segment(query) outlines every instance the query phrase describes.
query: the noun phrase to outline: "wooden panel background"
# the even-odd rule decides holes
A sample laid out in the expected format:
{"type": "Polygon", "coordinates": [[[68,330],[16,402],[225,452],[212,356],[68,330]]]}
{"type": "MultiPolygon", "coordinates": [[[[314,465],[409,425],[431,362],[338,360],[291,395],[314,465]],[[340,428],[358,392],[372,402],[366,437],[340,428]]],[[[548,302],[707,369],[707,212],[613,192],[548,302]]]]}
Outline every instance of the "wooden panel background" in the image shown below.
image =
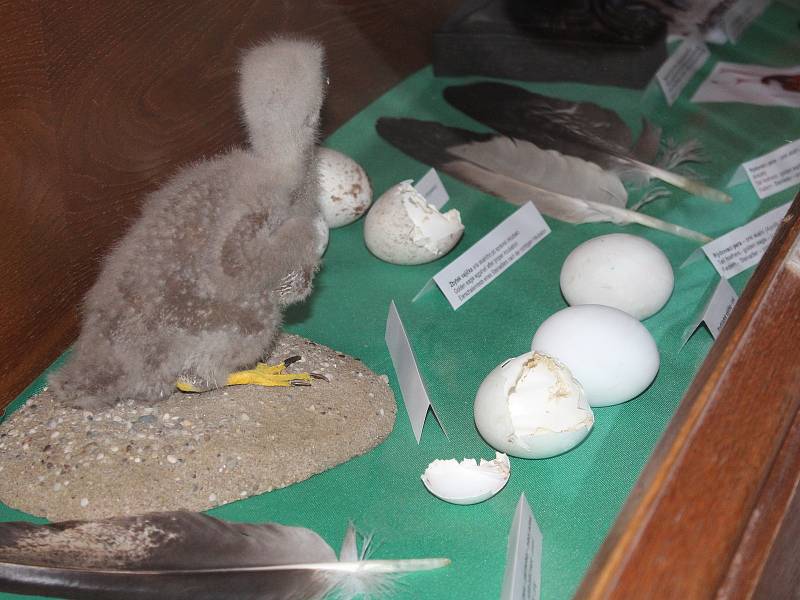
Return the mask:
{"type": "Polygon", "coordinates": [[[245,0],[125,1],[79,0],[50,2],[35,0],[0,0],[0,289],[0,408],[6,405],[75,339],[80,299],[95,278],[100,257],[137,214],[142,197],[183,164],[243,142],[236,93],[236,62],[240,50],[276,32],[296,32],[321,39],[327,48],[331,85],[323,116],[323,132],[332,131],[377,96],[430,60],[432,31],[459,2],[453,1],[391,0],[265,1],[245,0]]]}

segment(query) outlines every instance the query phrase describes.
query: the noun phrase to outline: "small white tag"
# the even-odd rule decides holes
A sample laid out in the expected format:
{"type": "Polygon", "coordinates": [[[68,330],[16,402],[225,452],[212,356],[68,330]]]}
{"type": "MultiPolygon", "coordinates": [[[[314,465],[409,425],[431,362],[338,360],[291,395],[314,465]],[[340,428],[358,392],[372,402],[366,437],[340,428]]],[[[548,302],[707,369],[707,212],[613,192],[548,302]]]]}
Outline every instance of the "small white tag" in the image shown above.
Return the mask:
{"type": "Polygon", "coordinates": [[[794,186],[800,184],[800,138],[758,158],[749,161],[743,164],[745,170],[760,199],[765,198],[794,186]]]}
{"type": "Polygon", "coordinates": [[[550,233],[550,229],[535,206],[529,202],[518,209],[456,259],[434,276],[434,280],[454,309],[458,308],[498,276],[543,238],[550,233]]]}
{"type": "Polygon", "coordinates": [[[800,94],[791,89],[791,79],[800,74],[800,65],[773,67],[764,65],[717,62],[711,72],[698,88],[690,100],[694,102],[735,102],[769,106],[781,106],[800,107],[800,94]]]}
{"type": "Polygon", "coordinates": [[[720,275],[724,278],[728,279],[757,264],[763,255],[781,221],[787,212],[791,202],[787,203],[772,210],[744,225],[704,245],[702,250],[720,275]]]}
{"type": "Polygon", "coordinates": [[[429,407],[446,436],[448,436],[430,400],[419,370],[414,353],[393,300],[389,308],[386,327],[385,339],[401,390],[405,407],[418,445],[419,443],[429,407]]]}
{"type": "Polygon", "coordinates": [[[736,43],[742,34],[756,18],[762,14],[770,0],[738,0],[725,12],[721,20],[721,27],[729,41],[732,43],[736,43]]]}
{"type": "Polygon", "coordinates": [[[739,165],[739,166],[732,176],[729,183],[724,187],[729,188],[742,184],[747,183],[749,180],[747,173],[743,165],[739,165]]]}
{"type": "Polygon", "coordinates": [[[672,105],[695,74],[705,63],[710,55],[710,51],[703,42],[695,38],[687,38],[663,64],[656,73],[656,77],[668,104],[672,105]]]}
{"type": "Polygon", "coordinates": [[[738,296],[733,288],[725,278],[721,278],[717,285],[713,294],[706,304],[700,316],[685,332],[683,338],[683,345],[687,342],[702,323],[704,323],[715,340],[717,339],[735,305],[738,300],[738,296]]]}
{"type": "Polygon", "coordinates": [[[424,197],[429,204],[434,206],[438,211],[449,199],[449,195],[436,170],[432,168],[419,180],[412,186],[424,197]]]}
{"type": "Polygon", "coordinates": [[[501,600],[539,600],[541,592],[541,564],[543,536],[523,492],[518,502],[509,534],[506,565],[501,596],[501,600]]]}

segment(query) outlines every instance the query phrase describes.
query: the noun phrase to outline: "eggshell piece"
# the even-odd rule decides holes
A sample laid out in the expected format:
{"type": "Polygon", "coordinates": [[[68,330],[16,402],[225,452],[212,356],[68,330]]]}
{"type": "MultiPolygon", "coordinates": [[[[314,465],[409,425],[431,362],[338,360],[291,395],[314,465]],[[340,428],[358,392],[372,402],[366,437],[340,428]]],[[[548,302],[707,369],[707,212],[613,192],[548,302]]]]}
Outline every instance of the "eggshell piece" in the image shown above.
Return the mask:
{"type": "Polygon", "coordinates": [[[624,233],[614,233],[593,238],[577,246],[567,257],[562,266],[560,280],[562,292],[569,305],[599,304],[617,308],[641,320],[649,317],[660,311],[670,297],[674,286],[674,274],[668,258],[656,245],[641,237],[624,233]]]}
{"type": "Polygon", "coordinates": [[[532,350],[552,356],[564,364],[582,385],[590,406],[594,407],[618,404],[636,397],[648,387],[658,372],[660,361],[659,352],[651,334],[637,319],[619,309],[600,305],[580,305],[566,308],[554,314],[544,321],[537,330],[532,341],[532,350]]]}
{"type": "Polygon", "coordinates": [[[510,463],[506,455],[498,452],[494,460],[488,461],[481,459],[479,464],[473,459],[465,459],[460,462],[453,459],[447,460],[436,460],[431,463],[421,477],[423,483],[430,493],[447,502],[463,505],[481,502],[497,494],[506,484],[510,475],[510,463]]]}
{"type": "Polygon", "coordinates": [[[574,448],[589,434],[594,422],[594,416],[587,402],[580,384],[563,364],[546,355],[530,352],[503,362],[489,373],[482,383],[476,395],[474,410],[475,423],[479,433],[487,443],[497,450],[521,458],[550,458],[574,448]]]}
{"type": "Polygon", "coordinates": [[[372,201],[372,189],[370,181],[364,169],[355,161],[349,157],[335,150],[324,147],[319,147],[317,155],[317,159],[320,187],[319,205],[327,225],[331,228],[336,228],[352,223],[366,212],[372,201]]]}
{"type": "Polygon", "coordinates": [[[411,265],[427,263],[443,256],[453,248],[462,236],[464,228],[457,210],[452,209],[442,214],[424,198],[411,184],[411,180],[401,182],[387,190],[374,204],[366,217],[364,227],[364,236],[367,247],[376,257],[391,263],[403,265],[411,265]]]}

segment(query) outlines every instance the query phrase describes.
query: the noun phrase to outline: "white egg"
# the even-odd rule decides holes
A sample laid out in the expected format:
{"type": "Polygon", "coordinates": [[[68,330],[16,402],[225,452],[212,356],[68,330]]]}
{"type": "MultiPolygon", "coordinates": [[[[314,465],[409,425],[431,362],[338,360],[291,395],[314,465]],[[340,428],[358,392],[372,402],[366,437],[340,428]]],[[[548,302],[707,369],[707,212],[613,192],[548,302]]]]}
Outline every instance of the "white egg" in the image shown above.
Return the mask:
{"type": "Polygon", "coordinates": [[[374,203],[365,220],[364,235],[367,247],[376,257],[391,263],[405,265],[421,264],[432,261],[444,255],[452,249],[462,236],[464,228],[457,210],[452,209],[442,214],[424,198],[411,184],[409,179],[391,187],[374,203]]]}
{"type": "Polygon", "coordinates": [[[532,350],[550,355],[566,365],[583,387],[589,404],[594,407],[618,404],[634,398],[648,387],[658,372],[660,360],[656,343],[647,329],[636,319],[621,310],[602,305],[580,305],[566,308],[552,315],[541,324],[533,337],[532,350]]]}
{"type": "Polygon", "coordinates": [[[594,424],[594,416],[585,398],[580,384],[565,366],[547,355],[536,353],[527,353],[506,361],[491,371],[477,391],[474,409],[475,423],[479,433],[487,443],[497,450],[522,458],[547,458],[566,452],[579,444],[588,434],[594,424]]]}
{"type": "Polygon", "coordinates": [[[317,154],[318,168],[320,183],[320,192],[319,203],[324,219],[330,228],[337,228],[353,222],[366,212],[372,201],[372,189],[368,176],[362,167],[350,157],[329,148],[320,147],[317,154]]]}
{"type": "Polygon", "coordinates": [[[653,315],[663,307],[671,296],[674,284],[674,274],[668,258],[656,245],[641,237],[623,233],[616,233],[593,238],[579,245],[568,255],[561,268],[560,283],[562,292],[569,305],[599,304],[618,308],[641,320],[653,315]]]}
{"type": "Polygon", "coordinates": [[[453,459],[447,460],[434,460],[427,468],[421,478],[428,491],[439,498],[451,503],[464,505],[481,502],[497,494],[506,484],[510,475],[510,463],[506,455],[498,452],[494,460],[488,462],[482,458],[479,465],[474,459],[465,459],[460,462],[453,459]]]}

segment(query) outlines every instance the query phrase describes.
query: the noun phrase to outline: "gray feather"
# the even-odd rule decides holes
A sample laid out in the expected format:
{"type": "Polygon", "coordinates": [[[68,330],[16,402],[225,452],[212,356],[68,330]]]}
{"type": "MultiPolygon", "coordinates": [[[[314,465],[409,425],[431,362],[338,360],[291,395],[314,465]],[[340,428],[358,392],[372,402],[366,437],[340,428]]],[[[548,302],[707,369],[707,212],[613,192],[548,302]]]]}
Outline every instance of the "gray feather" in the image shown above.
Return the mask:
{"type": "Polygon", "coordinates": [[[381,117],[375,125],[379,135],[411,156],[487,193],[494,195],[514,204],[523,204],[531,200],[542,214],[570,223],[580,223],[606,221],[622,225],[635,223],[705,243],[711,239],[702,234],[665,221],[626,209],[620,205],[577,197],[559,190],[545,189],[536,181],[531,181],[525,160],[516,155],[526,145],[507,140],[502,144],[493,143],[499,136],[488,134],[477,134],[466,130],[448,127],[439,123],[405,118],[381,117]],[[466,147],[478,148],[477,152],[463,152],[466,147]],[[480,148],[492,148],[490,153],[481,152],[480,148]]]}
{"type": "Polygon", "coordinates": [[[435,568],[448,564],[447,559],[430,559],[390,561],[338,561],[332,548],[313,531],[300,527],[289,527],[272,523],[258,525],[229,523],[199,513],[169,512],[92,521],[73,521],[47,525],[33,525],[29,523],[0,523],[0,591],[91,600],[142,600],[156,598],[175,600],[318,600],[335,589],[353,587],[348,581],[364,572],[372,579],[376,573],[394,573],[435,568]]]}
{"type": "Polygon", "coordinates": [[[563,154],[580,157],[605,169],[647,180],[657,178],[696,195],[718,202],[731,202],[730,196],[699,182],[643,161],[652,151],[654,131],[644,128],[645,139],[632,148],[629,139],[630,132],[624,122],[613,112],[588,102],[568,102],[533,93],[516,86],[497,82],[482,82],[460,86],[452,86],[444,89],[444,97],[451,104],[469,116],[510,137],[531,141],[541,148],[555,150],[563,154]]]}

